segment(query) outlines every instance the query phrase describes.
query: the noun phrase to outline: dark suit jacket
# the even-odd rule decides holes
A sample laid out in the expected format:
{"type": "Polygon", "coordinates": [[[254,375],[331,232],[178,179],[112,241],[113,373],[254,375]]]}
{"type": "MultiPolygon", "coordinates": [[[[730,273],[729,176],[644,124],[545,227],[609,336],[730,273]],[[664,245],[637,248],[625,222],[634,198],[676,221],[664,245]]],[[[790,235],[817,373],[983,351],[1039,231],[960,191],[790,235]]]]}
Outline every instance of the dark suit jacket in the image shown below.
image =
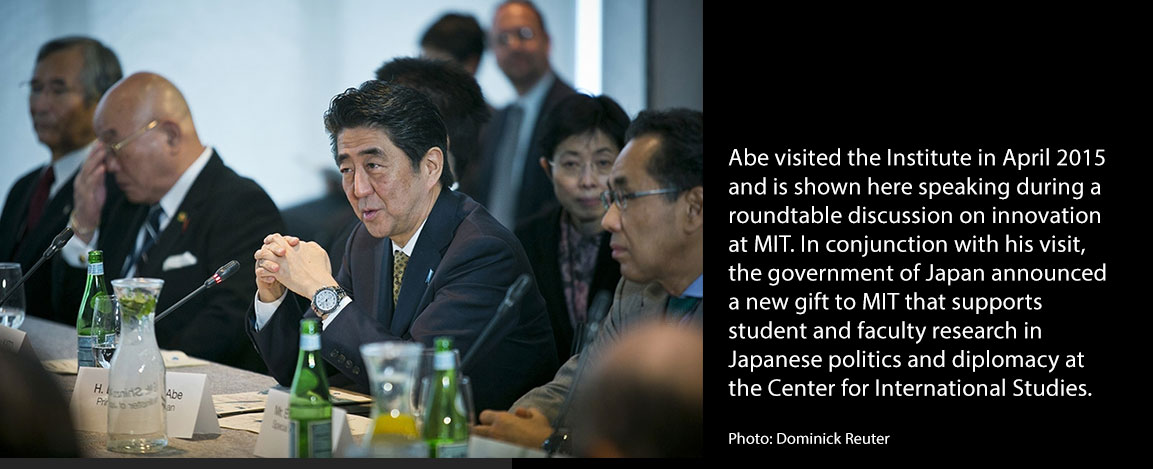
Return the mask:
{"type": "MultiPolygon", "coordinates": [[[[170,214],[170,221],[149,253],[149,260],[138,264],[135,276],[159,278],[165,281],[156,309],[157,315],[200,286],[221,266],[234,259],[240,263],[238,270],[226,281],[200,294],[155,325],[159,347],[184,351],[190,355],[249,370],[264,372],[265,367],[244,334],[244,314],[256,293],[253,253],[261,247],[264,237],[269,233],[284,231],[284,226],[277,207],[259,185],[227,168],[215,151],[189,189],[176,214],[170,214]],[[198,260],[192,265],[164,270],[163,262],[171,256],[177,256],[186,252],[190,253],[198,260]]],[[[149,206],[131,203],[122,196],[114,200],[107,200],[102,213],[97,249],[103,249],[106,278],[109,282],[119,277],[126,258],[134,253],[137,234],[147,215],[149,206]]],[[[77,296],[76,304],[83,291],[84,271],[70,267],[60,258],[53,267],[70,271],[57,282],[79,284],[60,290],[77,296]]]]}
{"type": "MultiPolygon", "coordinates": [[[[534,270],[536,281],[548,309],[557,348],[558,361],[563,364],[571,354],[574,333],[564,292],[564,284],[558,257],[562,208],[558,206],[545,211],[530,219],[516,230],[516,235],[521,241],[534,270]]],[[[604,232],[601,237],[601,241],[596,260],[596,265],[590,286],[588,302],[590,308],[593,299],[598,292],[604,290],[613,293],[620,278],[620,264],[611,258],[610,239],[612,233],[604,232]]]]}
{"type": "MultiPolygon", "coordinates": [[[[36,228],[20,238],[27,221],[28,207],[37,183],[45,167],[41,166],[20,178],[9,192],[0,219],[0,262],[16,262],[21,264],[22,272],[26,274],[39,259],[54,237],[67,225],[73,204],[73,181],[76,174],[71,175],[55,196],[51,198],[45,206],[45,212],[36,228]]],[[[46,262],[24,285],[27,314],[69,324],[75,325],[79,299],[76,304],[64,303],[52,294],[51,264],[46,262]]]]}
{"type": "MultiPolygon", "coordinates": [[[[544,153],[540,142],[543,132],[543,124],[554,106],[562,99],[576,93],[572,87],[555,75],[555,80],[542,102],[534,127],[523,171],[518,201],[516,221],[513,226],[517,226],[545,208],[557,204],[552,184],[540,169],[537,162],[544,153]]],[[[499,158],[496,154],[507,121],[509,108],[505,107],[496,113],[492,121],[486,126],[481,138],[481,149],[478,161],[470,165],[468,172],[460,177],[460,190],[483,203],[487,203],[491,194],[494,177],[494,166],[499,158]]]]}
{"type": "MultiPolygon", "coordinates": [[[[330,368],[342,374],[331,382],[339,387],[344,380],[357,390],[368,390],[368,377],[359,349],[362,344],[391,340],[411,340],[431,346],[435,336],[450,335],[464,357],[503,299],[507,289],[521,273],[532,272],[519,242],[476,202],[462,194],[442,188],[409,260],[395,310],[392,304],[392,259],[391,240],[374,238],[361,223],[350,237],[336,281],[353,299],[322,332],[322,353],[330,368]]],[[[549,380],[558,366],[550,325],[541,295],[533,287],[523,300],[514,320],[500,326],[480,354],[475,366],[465,371],[472,379],[476,409],[505,408],[528,390],[549,380]]],[[[300,319],[316,315],[289,296],[260,331],[255,331],[255,312],[250,312],[246,322],[249,334],[276,379],[283,385],[291,384],[298,355],[300,319]]]]}

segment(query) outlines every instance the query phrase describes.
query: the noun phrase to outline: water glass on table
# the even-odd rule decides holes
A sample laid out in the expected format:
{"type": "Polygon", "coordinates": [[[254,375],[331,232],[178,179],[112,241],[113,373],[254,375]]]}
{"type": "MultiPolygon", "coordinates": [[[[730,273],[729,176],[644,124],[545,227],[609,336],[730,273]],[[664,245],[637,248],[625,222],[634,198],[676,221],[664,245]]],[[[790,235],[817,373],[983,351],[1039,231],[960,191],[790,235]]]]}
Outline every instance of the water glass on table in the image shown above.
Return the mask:
{"type": "Polygon", "coordinates": [[[91,328],[93,336],[93,354],[97,365],[102,368],[110,368],[112,360],[120,339],[120,312],[115,296],[98,296],[93,299],[93,323],[91,328]]]}
{"type": "MultiPolygon", "coordinates": [[[[24,321],[25,315],[25,297],[22,284],[15,293],[0,305],[0,325],[18,329],[24,321]]],[[[8,290],[17,284],[23,275],[20,263],[0,263],[0,299],[8,294],[8,290]]]]}

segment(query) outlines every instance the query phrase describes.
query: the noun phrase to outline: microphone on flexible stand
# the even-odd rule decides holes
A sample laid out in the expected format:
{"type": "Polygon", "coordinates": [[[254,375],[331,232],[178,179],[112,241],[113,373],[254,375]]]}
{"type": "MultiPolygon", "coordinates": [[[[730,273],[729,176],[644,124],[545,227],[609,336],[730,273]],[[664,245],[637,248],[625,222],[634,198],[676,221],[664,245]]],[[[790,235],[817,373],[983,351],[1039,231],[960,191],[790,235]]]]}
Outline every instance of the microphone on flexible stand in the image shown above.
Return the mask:
{"type": "Polygon", "coordinates": [[[532,284],[532,277],[528,274],[523,272],[509,288],[495,315],[489,321],[473,343],[462,361],[461,369],[463,375],[477,355],[477,351],[481,349],[489,339],[498,324],[504,322],[505,318],[521,300],[532,284]]]}
{"type": "Polygon", "coordinates": [[[221,283],[238,270],[239,264],[237,260],[232,260],[221,267],[198,288],[187,295],[175,304],[156,316],[154,321],[158,322],[179,307],[203,291],[221,283]]]}
{"type": "Polygon", "coordinates": [[[570,355],[577,355],[589,345],[595,337],[601,321],[611,305],[611,292],[608,290],[601,290],[596,295],[588,310],[589,314],[585,321],[579,323],[575,331],[570,351],[570,355]]]}
{"type": "Polygon", "coordinates": [[[25,275],[11,288],[4,295],[0,300],[0,305],[7,301],[12,294],[45,262],[59,252],[72,237],[74,233],[71,227],[65,227],[53,240],[49,247],[45,250],[41,257],[25,275]]]}
{"type": "Polygon", "coordinates": [[[601,323],[611,306],[611,294],[606,290],[601,290],[595,297],[589,311],[589,320],[580,339],[581,343],[578,364],[561,409],[551,424],[555,432],[545,441],[543,448],[549,458],[556,454],[559,450],[571,448],[572,441],[569,437],[568,428],[562,426],[569,411],[588,360],[588,347],[594,340],[599,330],[601,323]]]}

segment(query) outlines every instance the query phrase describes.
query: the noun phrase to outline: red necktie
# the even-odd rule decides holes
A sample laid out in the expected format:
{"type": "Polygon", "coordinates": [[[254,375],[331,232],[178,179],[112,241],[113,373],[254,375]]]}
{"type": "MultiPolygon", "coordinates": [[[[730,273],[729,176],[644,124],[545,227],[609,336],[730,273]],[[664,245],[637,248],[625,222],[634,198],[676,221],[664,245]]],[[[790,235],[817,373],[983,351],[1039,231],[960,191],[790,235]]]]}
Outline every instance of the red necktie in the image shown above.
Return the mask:
{"type": "Polygon", "coordinates": [[[50,192],[54,179],[54,173],[53,168],[50,164],[39,180],[31,199],[27,216],[27,225],[26,232],[30,232],[34,230],[42,217],[50,192]]]}

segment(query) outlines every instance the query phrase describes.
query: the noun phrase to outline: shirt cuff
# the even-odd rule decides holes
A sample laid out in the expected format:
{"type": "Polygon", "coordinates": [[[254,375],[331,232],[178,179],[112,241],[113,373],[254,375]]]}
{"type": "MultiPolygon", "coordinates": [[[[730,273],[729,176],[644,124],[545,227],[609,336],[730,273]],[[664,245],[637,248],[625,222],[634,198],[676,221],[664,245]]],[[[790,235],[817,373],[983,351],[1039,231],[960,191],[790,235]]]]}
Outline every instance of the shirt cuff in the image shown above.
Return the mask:
{"type": "Polygon", "coordinates": [[[270,303],[261,302],[258,291],[254,299],[255,323],[255,329],[258,331],[262,329],[264,325],[268,322],[281,304],[285,299],[288,292],[286,288],[283,294],[276,300],[270,303]]]}
{"type": "Polygon", "coordinates": [[[95,249],[99,234],[99,229],[95,229],[93,236],[89,242],[85,243],[76,237],[70,238],[61,251],[61,254],[68,265],[77,268],[82,268],[86,267],[88,250],[95,249]]]}
{"type": "Polygon", "coordinates": [[[346,306],[352,302],[352,298],[345,296],[341,301],[337,308],[322,321],[322,331],[327,327],[346,306]]]}

